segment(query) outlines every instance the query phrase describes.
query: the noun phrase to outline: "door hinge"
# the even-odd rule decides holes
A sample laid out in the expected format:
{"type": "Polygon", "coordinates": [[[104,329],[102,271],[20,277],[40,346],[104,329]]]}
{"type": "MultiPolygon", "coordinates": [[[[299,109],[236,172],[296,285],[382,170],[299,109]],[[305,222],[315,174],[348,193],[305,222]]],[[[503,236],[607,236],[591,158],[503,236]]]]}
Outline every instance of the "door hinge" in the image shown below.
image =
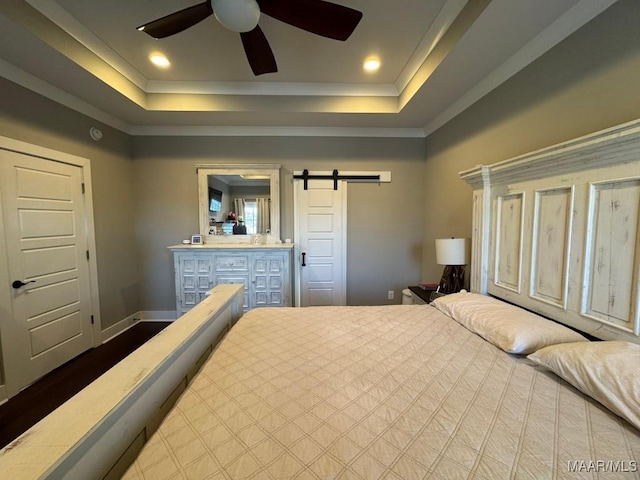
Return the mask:
{"type": "Polygon", "coordinates": [[[93,326],[94,322],[94,315],[91,315],[90,317],[91,319],[91,323],[93,326]]]}
{"type": "Polygon", "coordinates": [[[81,183],[81,188],[82,194],[85,194],[85,183],[83,183],[85,182],[81,183]]]}
{"type": "Polygon", "coordinates": [[[86,252],[86,257],[88,261],[90,258],[90,253],[88,249],[86,252]]]}

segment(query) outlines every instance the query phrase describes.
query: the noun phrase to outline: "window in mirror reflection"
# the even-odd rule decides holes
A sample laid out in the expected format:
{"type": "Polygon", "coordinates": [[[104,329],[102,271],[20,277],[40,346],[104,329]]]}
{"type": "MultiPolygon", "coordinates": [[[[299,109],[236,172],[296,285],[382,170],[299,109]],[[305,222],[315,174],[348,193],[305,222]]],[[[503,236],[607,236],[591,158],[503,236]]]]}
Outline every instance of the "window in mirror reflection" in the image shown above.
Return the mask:
{"type": "Polygon", "coordinates": [[[244,207],[244,219],[247,230],[247,234],[251,235],[258,233],[257,226],[257,205],[255,201],[251,200],[246,200],[244,207]]]}
{"type": "Polygon", "coordinates": [[[241,219],[246,227],[247,233],[250,235],[261,234],[270,232],[270,201],[268,197],[247,198],[241,197],[234,198],[234,206],[237,219],[241,219]]]}

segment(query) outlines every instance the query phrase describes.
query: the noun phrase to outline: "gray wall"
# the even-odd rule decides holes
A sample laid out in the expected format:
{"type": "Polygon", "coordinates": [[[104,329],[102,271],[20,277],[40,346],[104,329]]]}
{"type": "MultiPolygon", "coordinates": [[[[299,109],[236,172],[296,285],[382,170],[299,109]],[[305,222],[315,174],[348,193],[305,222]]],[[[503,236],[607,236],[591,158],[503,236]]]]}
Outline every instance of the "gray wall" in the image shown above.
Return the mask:
{"type": "Polygon", "coordinates": [[[427,138],[427,161],[425,175],[426,202],[422,276],[424,280],[437,281],[443,268],[435,264],[435,239],[444,236],[471,236],[471,187],[459,179],[458,172],[482,164],[489,164],[632,120],[640,117],[640,2],[636,0],[620,0],[612,7],[449,123],[427,138]]]}
{"type": "Polygon", "coordinates": [[[420,271],[424,209],[424,139],[263,137],[247,138],[175,137],[137,137],[133,140],[137,191],[138,214],[136,228],[139,237],[142,284],[141,309],[146,310],[171,310],[175,308],[174,285],[171,255],[166,247],[178,243],[198,230],[197,176],[194,165],[198,163],[272,163],[281,164],[281,238],[293,238],[293,171],[306,168],[310,170],[391,170],[392,184],[349,184],[348,189],[348,264],[347,292],[349,304],[382,304],[400,302],[402,288],[419,281],[420,271]],[[387,290],[395,290],[396,300],[392,302],[387,300],[387,290]]]}
{"type": "Polygon", "coordinates": [[[481,163],[490,163],[640,117],[640,48],[640,1],[619,0],[613,7],[425,140],[413,139],[325,138],[197,138],[137,137],[133,138],[0,78],[0,135],[90,158],[92,164],[101,307],[103,329],[139,310],[171,310],[175,307],[171,258],[167,247],[197,231],[197,184],[194,163],[277,163],[282,165],[282,238],[293,236],[292,170],[304,169],[392,170],[392,184],[349,184],[348,302],[352,304],[387,303],[386,290],[395,290],[398,300],[402,287],[420,281],[438,281],[442,269],[434,263],[434,239],[442,236],[471,234],[471,188],[458,179],[458,172],[481,163]],[[88,129],[96,125],[105,132],[102,142],[89,140],[88,129]]]}
{"type": "Polygon", "coordinates": [[[134,230],[134,204],[133,162],[130,155],[131,141],[129,136],[49,100],[0,77],[0,135],[90,159],[91,161],[95,227],[102,327],[104,329],[139,310],[137,259],[134,230]],[[101,142],[95,142],[89,138],[89,130],[93,125],[104,131],[101,142]]]}

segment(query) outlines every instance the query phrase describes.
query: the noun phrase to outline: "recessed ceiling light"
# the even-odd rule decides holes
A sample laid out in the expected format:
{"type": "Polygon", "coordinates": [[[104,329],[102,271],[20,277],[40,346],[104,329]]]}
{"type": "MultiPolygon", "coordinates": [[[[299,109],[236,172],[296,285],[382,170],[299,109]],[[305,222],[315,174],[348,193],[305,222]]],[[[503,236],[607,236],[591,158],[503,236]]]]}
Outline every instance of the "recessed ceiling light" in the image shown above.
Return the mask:
{"type": "Polygon", "coordinates": [[[170,63],[168,59],[164,55],[157,53],[153,53],[155,54],[151,54],[149,58],[152,63],[157,66],[162,68],[166,68],[170,66],[170,63]]]}
{"type": "Polygon", "coordinates": [[[378,70],[381,64],[380,60],[377,58],[375,58],[371,57],[373,58],[368,58],[364,63],[363,67],[366,71],[370,72],[374,72],[378,70]]]}

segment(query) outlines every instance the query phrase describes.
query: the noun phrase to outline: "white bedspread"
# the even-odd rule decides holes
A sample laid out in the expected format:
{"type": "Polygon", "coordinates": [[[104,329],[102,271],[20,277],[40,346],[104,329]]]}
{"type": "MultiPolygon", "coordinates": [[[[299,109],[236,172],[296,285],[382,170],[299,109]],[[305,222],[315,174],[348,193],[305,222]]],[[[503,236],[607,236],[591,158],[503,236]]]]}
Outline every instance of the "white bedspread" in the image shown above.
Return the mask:
{"type": "Polygon", "coordinates": [[[640,478],[635,461],[640,462],[640,432],[550,373],[530,365],[527,360],[505,354],[430,306],[384,306],[380,307],[330,307],[255,309],[246,314],[226,337],[128,470],[125,479],[195,479],[224,478],[279,479],[382,478],[407,480],[415,478],[450,479],[640,478]]]}

